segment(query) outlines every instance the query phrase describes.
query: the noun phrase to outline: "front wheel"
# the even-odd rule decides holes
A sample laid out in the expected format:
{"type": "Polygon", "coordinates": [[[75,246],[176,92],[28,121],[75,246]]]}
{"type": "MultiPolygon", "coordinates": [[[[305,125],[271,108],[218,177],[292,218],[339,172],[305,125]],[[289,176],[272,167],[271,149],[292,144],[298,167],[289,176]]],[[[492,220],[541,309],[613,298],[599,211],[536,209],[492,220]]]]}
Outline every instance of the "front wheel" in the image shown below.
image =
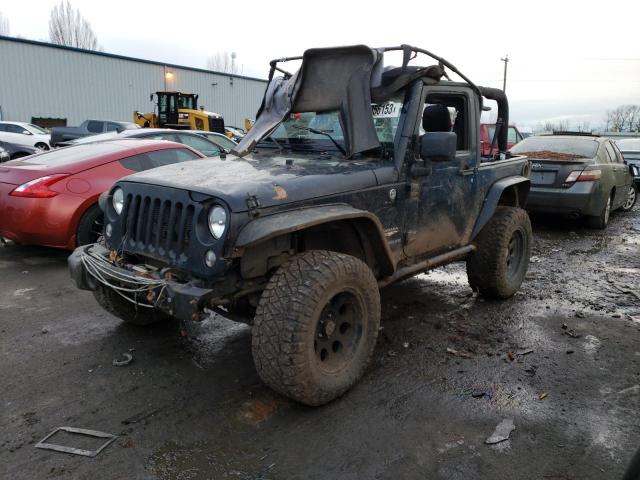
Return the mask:
{"type": "Polygon", "coordinates": [[[633,184],[629,186],[627,197],[621,208],[622,211],[625,212],[631,211],[635,204],[637,200],[637,194],[638,194],[636,186],[633,184]]]}
{"type": "Polygon", "coordinates": [[[370,268],[357,258],[336,252],[316,250],[297,255],[277,270],[266,287],[258,305],[253,327],[252,352],[258,374],[267,385],[280,393],[301,403],[313,406],[325,404],[348,391],[364,373],[376,343],[380,319],[380,297],[376,280],[370,268]]]}
{"type": "Polygon", "coordinates": [[[77,246],[79,246],[96,243],[102,235],[104,224],[104,215],[98,204],[94,204],[88,208],[80,219],[77,230],[76,241],[77,246]]]}
{"type": "Polygon", "coordinates": [[[46,151],[50,150],[50,147],[45,143],[40,142],[40,143],[35,144],[34,147],[44,151],[46,151]]]}
{"type": "Polygon", "coordinates": [[[530,220],[526,211],[517,207],[498,207],[492,218],[483,228],[474,242],[477,249],[467,261],[467,270],[468,280],[471,287],[486,297],[503,299],[511,297],[520,288],[527,271],[531,251],[532,237],[532,230],[530,220]]]}

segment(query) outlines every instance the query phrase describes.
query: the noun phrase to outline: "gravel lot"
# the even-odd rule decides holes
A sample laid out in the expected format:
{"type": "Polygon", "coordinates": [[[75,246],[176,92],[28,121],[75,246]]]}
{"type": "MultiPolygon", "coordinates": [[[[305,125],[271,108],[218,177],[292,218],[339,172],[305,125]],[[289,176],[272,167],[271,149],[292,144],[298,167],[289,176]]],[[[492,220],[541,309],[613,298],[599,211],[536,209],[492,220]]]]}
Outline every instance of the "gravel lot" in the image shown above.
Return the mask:
{"type": "MultiPolygon", "coordinates": [[[[534,220],[535,248],[526,283],[514,299],[494,303],[472,296],[462,264],[450,265],[383,290],[383,326],[372,366],[357,387],[342,398],[322,408],[304,408],[273,393],[261,384],[252,365],[249,328],[215,317],[200,324],[192,338],[181,337],[177,324],[144,329],[126,326],[99,308],[90,293],[75,290],[66,271],[66,253],[42,248],[10,245],[0,249],[0,404],[0,478],[15,479],[467,479],[619,479],[640,438],[640,261],[640,208],[631,213],[614,215],[606,233],[585,229],[580,222],[534,220]],[[82,427],[117,434],[119,438],[94,459],[33,448],[36,442],[58,426],[82,427]],[[509,440],[493,445],[484,444],[498,423],[510,417],[516,426],[509,440]],[[130,352],[135,361],[124,367],[112,366],[112,360],[130,352]]],[[[95,443],[59,435],[54,440],[77,446],[95,447],[95,443]]]]}

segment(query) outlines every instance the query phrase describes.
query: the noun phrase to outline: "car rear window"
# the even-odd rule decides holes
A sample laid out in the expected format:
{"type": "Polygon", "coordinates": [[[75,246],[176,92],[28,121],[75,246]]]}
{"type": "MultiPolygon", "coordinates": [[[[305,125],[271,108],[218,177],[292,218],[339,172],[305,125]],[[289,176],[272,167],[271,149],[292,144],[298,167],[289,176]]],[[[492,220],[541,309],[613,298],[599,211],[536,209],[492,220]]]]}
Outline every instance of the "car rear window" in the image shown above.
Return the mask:
{"type": "Polygon", "coordinates": [[[85,160],[103,155],[120,151],[124,149],[123,145],[118,145],[103,143],[96,143],[94,144],[78,145],[49,151],[39,155],[24,160],[23,163],[52,166],[63,165],[85,160]]]}
{"type": "Polygon", "coordinates": [[[120,160],[122,166],[130,170],[138,172],[162,166],[201,158],[196,154],[188,149],[180,148],[175,149],[166,149],[149,152],[137,155],[120,160]]]}
{"type": "Polygon", "coordinates": [[[511,149],[512,154],[525,155],[531,158],[562,160],[568,161],[583,158],[594,158],[598,149],[598,142],[590,138],[574,138],[547,136],[527,137],[511,149]]]}
{"type": "Polygon", "coordinates": [[[624,152],[635,151],[640,151],[640,139],[620,139],[615,142],[620,150],[620,151],[624,152]]]}

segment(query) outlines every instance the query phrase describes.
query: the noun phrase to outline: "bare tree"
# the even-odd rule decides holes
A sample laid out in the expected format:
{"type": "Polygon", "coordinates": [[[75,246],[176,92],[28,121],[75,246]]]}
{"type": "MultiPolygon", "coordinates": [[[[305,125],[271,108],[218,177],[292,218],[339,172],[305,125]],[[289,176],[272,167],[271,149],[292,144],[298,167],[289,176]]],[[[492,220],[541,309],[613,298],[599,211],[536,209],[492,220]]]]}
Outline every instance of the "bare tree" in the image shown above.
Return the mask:
{"type": "Polygon", "coordinates": [[[589,121],[583,121],[577,124],[577,128],[579,132],[591,132],[590,123],[589,121]]]}
{"type": "Polygon", "coordinates": [[[543,131],[549,131],[547,132],[558,131],[568,131],[570,128],[570,120],[562,120],[554,122],[554,121],[547,120],[542,123],[542,127],[543,131]]]}
{"type": "Polygon", "coordinates": [[[210,56],[207,60],[207,68],[214,71],[232,74],[237,74],[239,70],[236,61],[235,63],[236,56],[235,52],[222,51],[224,52],[218,52],[214,55],[210,56]]]}
{"type": "Polygon", "coordinates": [[[60,4],[54,7],[51,12],[49,23],[49,37],[51,42],[55,44],[80,48],[91,50],[103,50],[98,44],[96,36],[87,20],[83,17],[78,9],[74,10],[68,0],[62,0],[60,4]]]}
{"type": "Polygon", "coordinates": [[[605,117],[606,126],[608,131],[621,132],[627,131],[634,132],[640,131],[640,105],[623,105],[611,110],[607,110],[605,117]]]}
{"type": "Polygon", "coordinates": [[[11,35],[10,34],[10,28],[9,19],[3,16],[3,15],[0,11],[0,35],[7,36],[11,35]]]}

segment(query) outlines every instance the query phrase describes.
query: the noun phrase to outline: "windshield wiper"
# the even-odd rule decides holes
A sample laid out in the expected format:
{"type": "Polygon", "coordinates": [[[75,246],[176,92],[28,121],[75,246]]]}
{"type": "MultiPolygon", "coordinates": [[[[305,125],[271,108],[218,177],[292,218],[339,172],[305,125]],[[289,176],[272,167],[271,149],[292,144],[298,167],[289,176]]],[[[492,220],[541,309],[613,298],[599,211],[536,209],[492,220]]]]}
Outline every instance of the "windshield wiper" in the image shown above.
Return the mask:
{"type": "Polygon", "coordinates": [[[316,129],[308,127],[297,125],[292,125],[292,127],[300,130],[304,130],[316,134],[323,135],[330,139],[331,141],[342,154],[346,156],[346,151],[330,134],[326,131],[316,129]]]}
{"type": "MultiPolygon", "coordinates": [[[[264,137],[264,138],[258,142],[258,145],[262,144],[263,146],[266,142],[268,144],[269,142],[273,143],[276,147],[281,153],[284,149],[284,146],[272,136],[264,137]]],[[[269,147],[267,148],[271,148],[273,147],[269,147]]]]}

